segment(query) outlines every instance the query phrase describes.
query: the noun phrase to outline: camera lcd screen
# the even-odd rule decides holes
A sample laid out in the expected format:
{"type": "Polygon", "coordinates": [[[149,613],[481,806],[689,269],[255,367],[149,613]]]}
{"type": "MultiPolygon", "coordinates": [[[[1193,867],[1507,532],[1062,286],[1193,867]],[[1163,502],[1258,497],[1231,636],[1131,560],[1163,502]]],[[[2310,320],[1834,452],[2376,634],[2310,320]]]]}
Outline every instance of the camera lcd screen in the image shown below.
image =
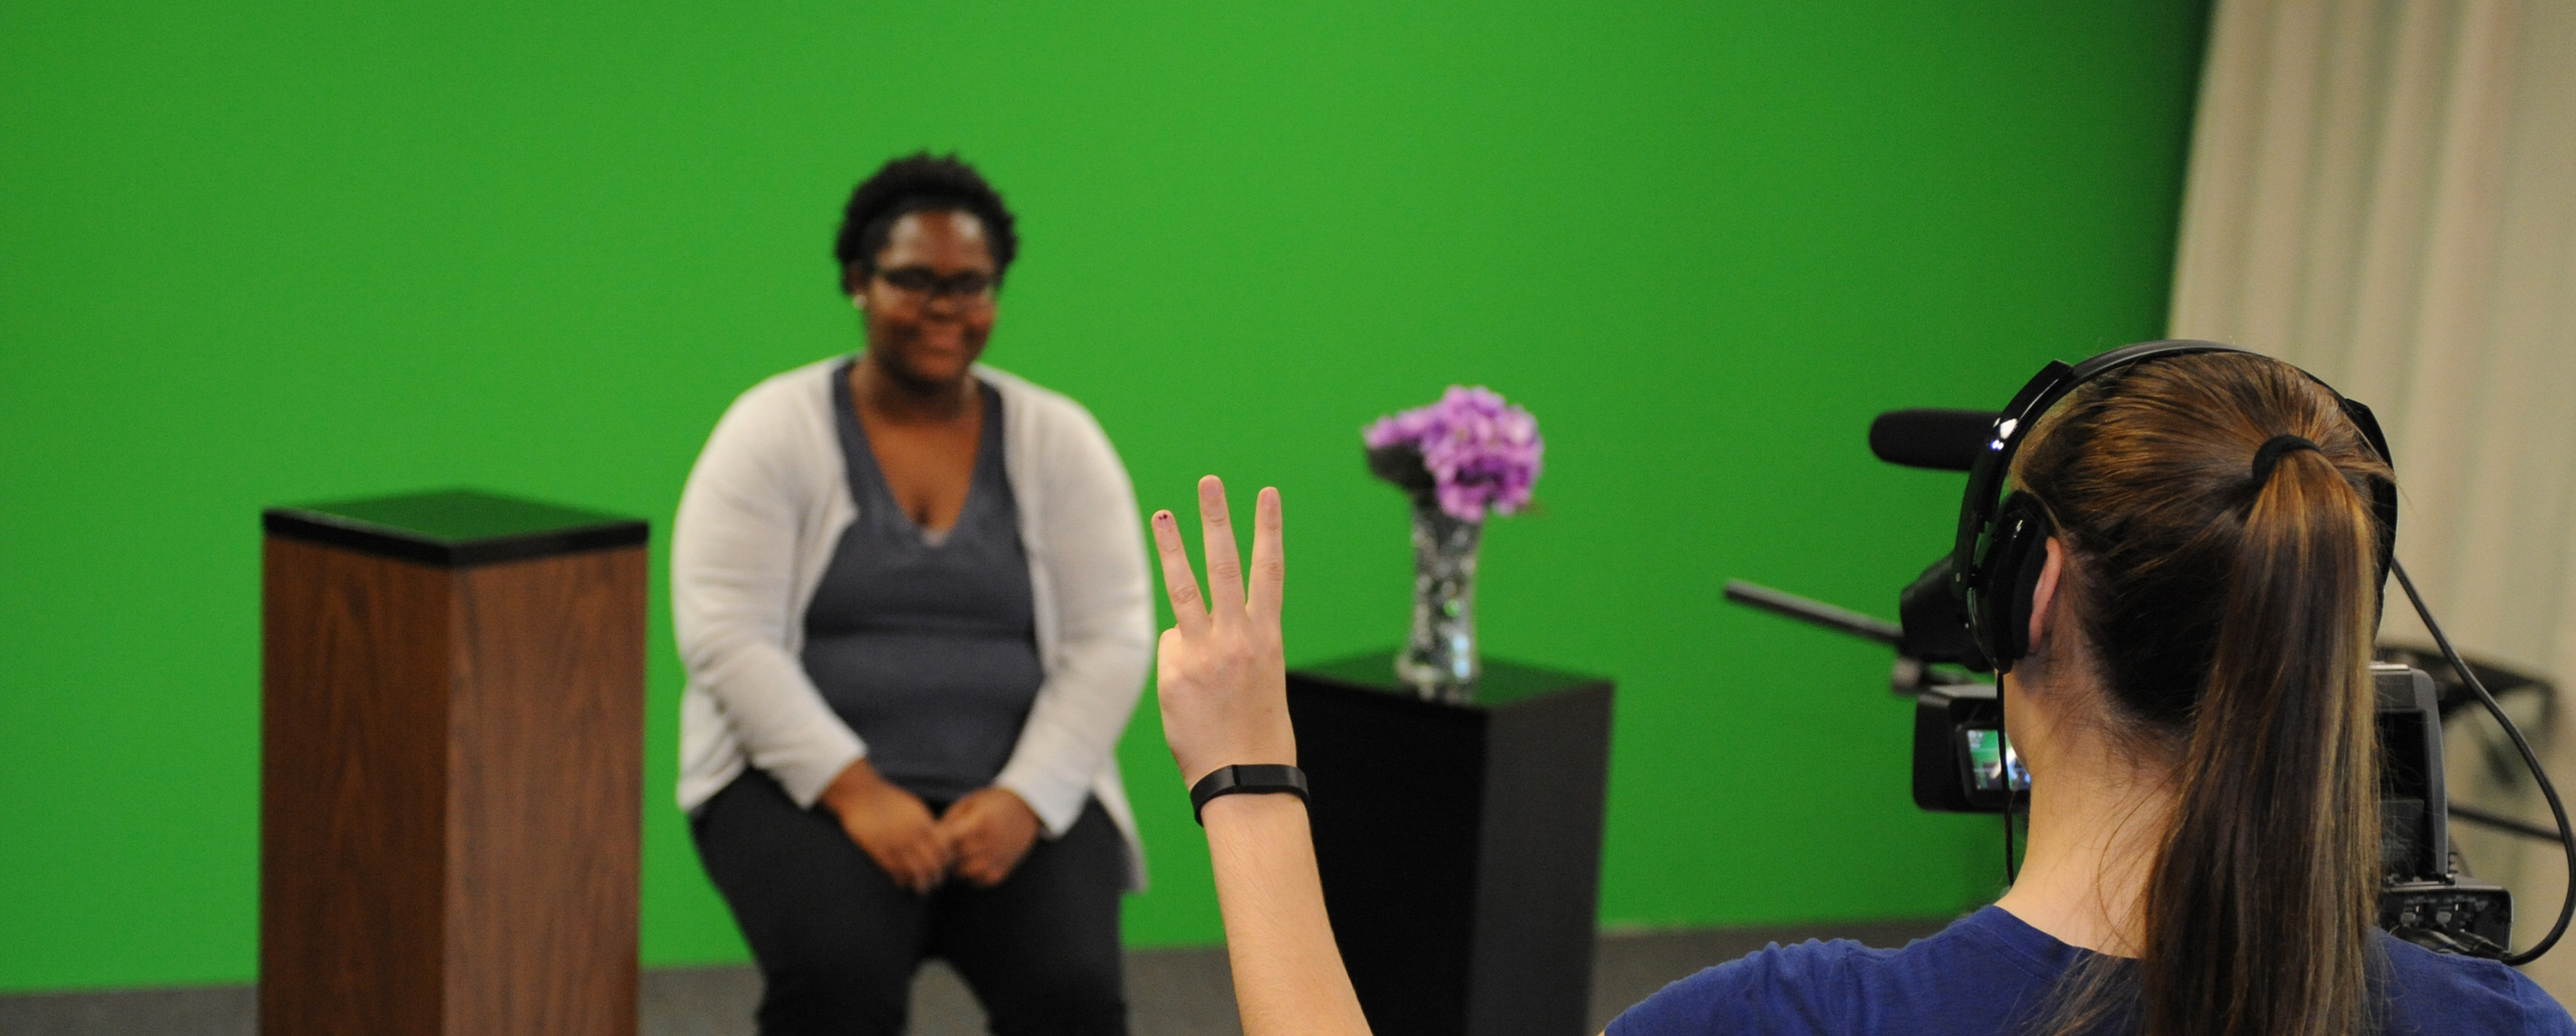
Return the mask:
{"type": "Polygon", "coordinates": [[[2030,777],[2018,756],[2000,729],[1971,727],[1963,730],[1972,777],[1977,791],[2004,792],[2007,773],[2012,791],[2027,791],[2030,787],[2030,777]]]}

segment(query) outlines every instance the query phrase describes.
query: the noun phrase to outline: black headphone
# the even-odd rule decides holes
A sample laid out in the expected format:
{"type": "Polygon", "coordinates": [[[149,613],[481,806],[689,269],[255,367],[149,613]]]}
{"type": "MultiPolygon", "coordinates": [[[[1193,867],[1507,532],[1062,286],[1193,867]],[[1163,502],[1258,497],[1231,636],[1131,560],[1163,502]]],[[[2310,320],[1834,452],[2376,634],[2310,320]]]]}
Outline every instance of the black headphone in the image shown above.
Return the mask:
{"type": "MultiPolygon", "coordinates": [[[[2158,340],[2129,345],[2096,355],[2072,367],[2055,360],[2030,380],[1997,417],[1969,473],[1952,560],[1952,593],[1962,604],[1970,638],[2000,675],[2031,650],[2028,632],[2037,580],[2044,566],[2046,542],[2055,531],[2045,505],[2020,489],[1997,499],[2014,457],[2032,427],[2051,407],[2084,383],[2147,360],[2197,353],[2254,353],[2234,346],[2198,340],[2158,340]]],[[[2390,566],[2397,518],[2397,492],[2393,481],[2372,478],[2370,488],[2378,535],[2377,570],[2383,585],[2390,566]]],[[[2337,398],[2343,411],[2383,462],[2393,463],[2384,435],[2371,410],[2301,371],[2337,398]]]]}

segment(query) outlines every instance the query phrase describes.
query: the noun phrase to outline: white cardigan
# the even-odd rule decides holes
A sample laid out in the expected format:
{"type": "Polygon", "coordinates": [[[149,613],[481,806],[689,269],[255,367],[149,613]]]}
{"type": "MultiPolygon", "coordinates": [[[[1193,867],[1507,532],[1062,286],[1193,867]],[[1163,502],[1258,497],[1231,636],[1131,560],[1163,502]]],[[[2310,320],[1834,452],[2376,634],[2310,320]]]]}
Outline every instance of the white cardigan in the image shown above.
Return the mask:
{"type": "MultiPolygon", "coordinates": [[[[857,516],[835,424],[836,357],[771,377],[741,395],[718,422],[687,480],[672,532],[671,596],[677,643],[688,677],[681,714],[679,805],[694,810],[752,764],[775,778],[800,806],[808,806],[867,747],[828,705],[800,663],[805,613],[841,537],[857,516]]],[[[1045,676],[1011,756],[994,782],[1025,799],[1051,837],[1061,837],[1095,796],[1127,840],[1130,889],[1143,888],[1143,856],[1114,752],[1143,686],[1155,643],[1141,523],[1127,472],[1096,420],[1076,401],[980,364],[974,375],[997,389],[1003,402],[1003,447],[1032,582],[1036,645],[1045,676]]]]}

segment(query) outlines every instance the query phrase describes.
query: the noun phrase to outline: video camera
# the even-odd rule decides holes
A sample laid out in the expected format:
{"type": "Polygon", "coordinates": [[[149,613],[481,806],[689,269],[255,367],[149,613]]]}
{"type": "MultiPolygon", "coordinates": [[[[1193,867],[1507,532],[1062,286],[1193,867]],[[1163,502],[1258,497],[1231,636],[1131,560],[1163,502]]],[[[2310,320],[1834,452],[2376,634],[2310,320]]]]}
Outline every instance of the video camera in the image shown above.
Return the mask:
{"type": "MultiPolygon", "coordinates": [[[[1890,689],[1915,701],[1912,795],[1925,811],[2005,814],[2007,868],[2011,868],[2010,816],[2024,805],[2032,781],[2004,733],[1997,683],[1976,675],[1994,670],[1971,617],[1980,573],[1960,574],[1962,557],[1985,565],[2007,530],[1975,509],[1982,493],[1989,503],[2014,439],[2071,387],[2115,365],[2178,352],[2228,350],[2212,343],[2164,342],[2118,349],[2072,369],[2052,364],[2002,413],[1944,410],[1895,411],[1881,416],[1871,429],[1871,447],[1882,460],[1909,466],[1973,472],[1959,546],[1900,592],[1898,624],[1735,579],[1725,586],[1729,600],[1888,645],[1896,651],[1890,689]]],[[[2378,704],[2377,727],[2382,762],[2383,872],[2378,925],[2403,939],[2440,952],[2526,962],[2553,946],[2576,902],[2572,898],[2550,935],[2520,955],[2508,951],[2512,912],[2509,890],[2471,876],[2450,843],[2439,694],[2429,673],[2403,665],[2373,665],[2378,704]]],[[[2555,811],[2564,812],[2529,748],[2425,612],[2426,623],[2454,667],[2511,734],[2555,811]]],[[[2367,408],[2346,399],[2343,404],[2384,457],[2385,445],[2367,408]]],[[[2422,602],[2383,542],[2382,557],[2421,613],[2422,602]]],[[[2376,501],[2386,531],[2395,527],[2393,486],[2376,501]]],[[[2576,872],[2576,844],[2562,819],[2560,835],[2576,872]]]]}
{"type": "MultiPolygon", "coordinates": [[[[2379,925],[2394,934],[2440,952],[2502,959],[2508,951],[2512,912],[2510,891],[2470,875],[2449,842],[2440,702],[2430,674],[2405,665],[2373,665],[2382,766],[2383,869],[2379,925]]],[[[2005,737],[1996,686],[1912,653],[1924,648],[1896,624],[1740,580],[1729,580],[1724,591],[1729,600],[1897,648],[1890,689],[1915,701],[1911,791],[1917,807],[1930,812],[2005,813],[2023,807],[2031,778],[2005,737]]]]}

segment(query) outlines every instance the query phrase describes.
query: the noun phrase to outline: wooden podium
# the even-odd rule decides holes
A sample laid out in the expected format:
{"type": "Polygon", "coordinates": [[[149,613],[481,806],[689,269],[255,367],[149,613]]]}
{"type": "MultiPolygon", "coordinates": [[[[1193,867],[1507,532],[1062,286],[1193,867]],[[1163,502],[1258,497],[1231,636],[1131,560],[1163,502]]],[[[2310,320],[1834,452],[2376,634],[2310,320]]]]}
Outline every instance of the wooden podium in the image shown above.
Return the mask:
{"type": "Polygon", "coordinates": [[[265,1036],[506,1036],[630,1036],[636,1030],[646,525],[641,522],[461,490],[264,512],[260,1027],[265,1036]]]}
{"type": "Polygon", "coordinates": [[[1310,813],[1322,885],[1334,932],[1364,1011],[1376,1032],[1437,1036],[1583,1036],[1587,1034],[1613,691],[1610,681],[1488,660],[1473,705],[1425,702],[1395,681],[1391,654],[1380,653],[1290,672],[1288,703],[1313,798],[1310,813]]]}

